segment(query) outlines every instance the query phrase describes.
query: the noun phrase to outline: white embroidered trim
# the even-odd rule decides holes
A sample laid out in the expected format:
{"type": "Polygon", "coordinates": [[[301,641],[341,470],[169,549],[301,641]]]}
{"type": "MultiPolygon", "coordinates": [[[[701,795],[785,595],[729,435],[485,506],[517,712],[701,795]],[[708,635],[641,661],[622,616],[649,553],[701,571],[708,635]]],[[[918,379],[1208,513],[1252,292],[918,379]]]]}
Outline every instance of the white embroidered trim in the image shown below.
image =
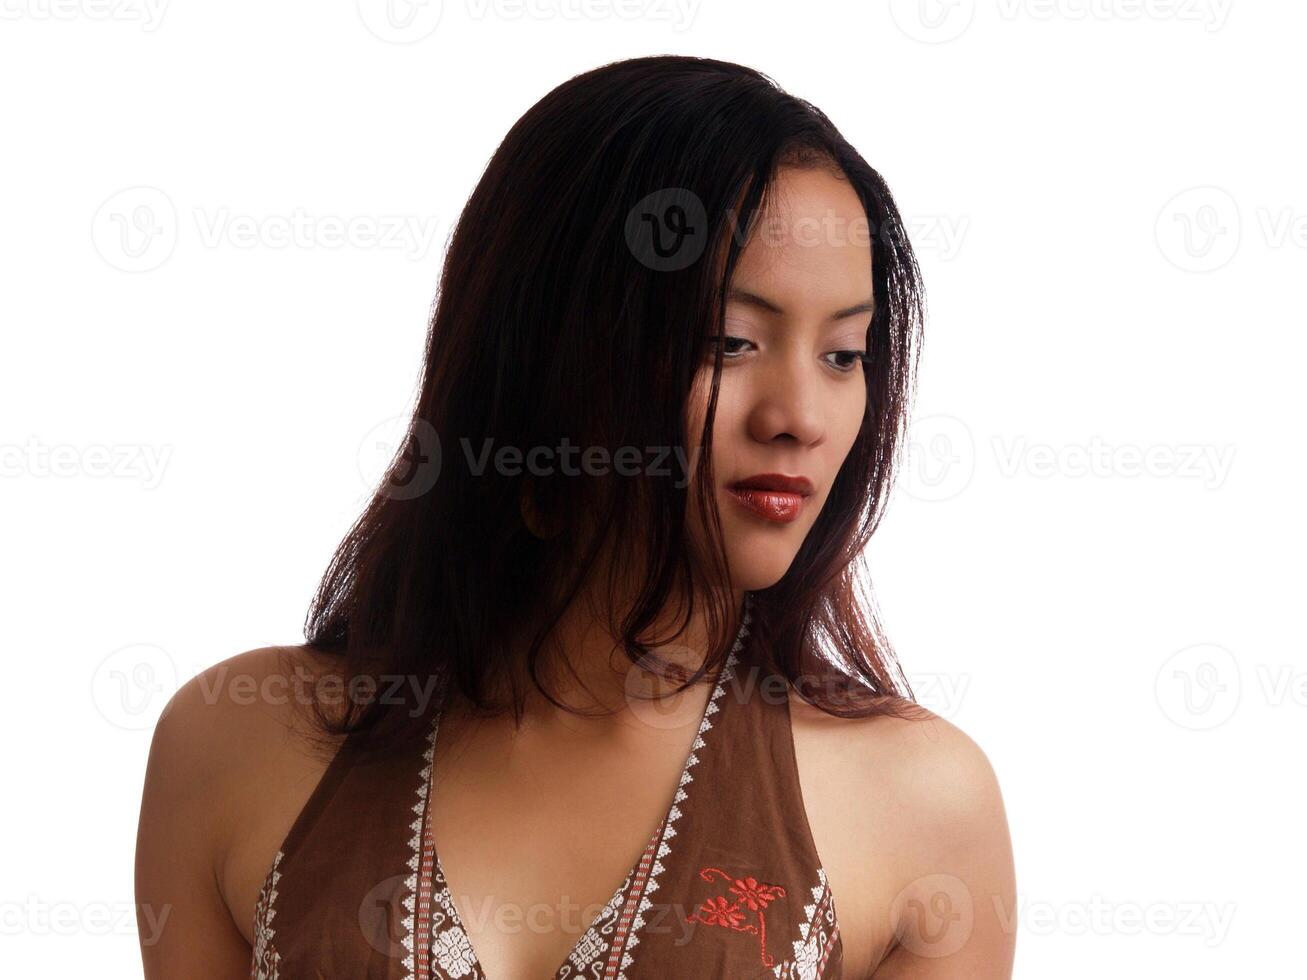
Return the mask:
{"type": "Polygon", "coordinates": [[[276,931],[270,926],[276,913],[275,902],[278,893],[276,887],[281,875],[279,868],[284,853],[279,849],[260,891],[255,914],[255,938],[250,975],[253,980],[278,980],[280,959],[273,942],[276,931]]]}
{"type": "Polygon", "coordinates": [[[792,959],[774,967],[773,971],[778,980],[819,980],[829,959],[830,950],[838,933],[838,928],[832,895],[824,868],[818,868],[818,884],[810,888],[813,901],[804,907],[805,921],[799,925],[800,939],[793,942],[794,955],[792,959]]]}
{"type": "Polygon", "coordinates": [[[650,896],[659,888],[658,877],[664,869],[663,861],[671,852],[670,840],[676,835],[675,823],[681,816],[679,804],[687,798],[685,788],[693,779],[692,768],[699,761],[697,751],[705,746],[704,734],[713,727],[712,716],[720,710],[717,702],[724,692],[727,681],[733,678],[738,657],[748,633],[751,616],[751,597],[746,593],[743,617],[740,630],[708,702],[698,731],[681,777],[649,877],[632,924],[616,980],[627,980],[627,971],[634,963],[633,951],[640,941],[640,932],[644,924],[644,914],[653,904],[650,896]]]}
{"type": "Polygon", "coordinates": [[[409,840],[408,874],[405,880],[407,894],[403,901],[405,912],[402,921],[403,937],[401,941],[407,953],[402,962],[405,969],[404,980],[414,980],[416,970],[414,945],[416,932],[415,924],[416,906],[422,850],[423,823],[433,770],[433,761],[436,729],[433,723],[426,737],[426,747],[422,757],[425,764],[419,775],[419,784],[416,791],[417,799],[410,808],[415,817],[409,825],[412,835],[409,840]]]}

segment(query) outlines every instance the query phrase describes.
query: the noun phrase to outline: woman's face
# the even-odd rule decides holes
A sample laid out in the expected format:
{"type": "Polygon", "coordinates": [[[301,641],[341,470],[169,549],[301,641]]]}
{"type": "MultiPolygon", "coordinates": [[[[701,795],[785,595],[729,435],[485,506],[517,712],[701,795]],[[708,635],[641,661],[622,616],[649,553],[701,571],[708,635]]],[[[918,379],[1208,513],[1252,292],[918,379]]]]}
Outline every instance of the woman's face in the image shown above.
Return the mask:
{"type": "MultiPolygon", "coordinates": [[[[846,180],[820,169],[782,169],[773,185],[770,203],[743,249],[728,291],[722,373],[713,429],[714,491],[731,572],[737,589],[758,590],[771,586],[785,574],[823,507],[834,480],[861,429],[866,400],[863,362],[854,355],[866,353],[873,294],[871,244],[866,215],[858,196],[846,180]],[[739,489],[739,483],[772,484],[772,488],[739,489]]],[[[689,461],[694,465],[711,387],[714,348],[709,346],[695,382],[688,413],[689,461]]],[[[696,501],[691,500],[690,517],[692,532],[705,541],[696,501]]]]}

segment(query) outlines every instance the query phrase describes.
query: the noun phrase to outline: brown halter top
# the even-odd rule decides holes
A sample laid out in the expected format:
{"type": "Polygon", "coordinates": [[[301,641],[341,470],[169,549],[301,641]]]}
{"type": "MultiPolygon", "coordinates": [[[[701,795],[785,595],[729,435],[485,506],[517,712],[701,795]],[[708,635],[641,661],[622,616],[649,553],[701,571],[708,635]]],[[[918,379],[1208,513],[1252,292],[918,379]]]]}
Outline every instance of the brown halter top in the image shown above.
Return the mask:
{"type": "MultiPolygon", "coordinates": [[[[750,618],[747,600],[740,632],[708,700],[669,809],[640,857],[555,973],[552,980],[709,980],[713,978],[840,978],[842,947],[833,900],[801,799],[785,679],[741,667],[750,618]]],[[[251,980],[487,980],[457,913],[431,840],[429,798],[438,709],[426,733],[412,750],[363,761],[348,736],[292,826],[268,871],[257,903],[251,980]]]]}

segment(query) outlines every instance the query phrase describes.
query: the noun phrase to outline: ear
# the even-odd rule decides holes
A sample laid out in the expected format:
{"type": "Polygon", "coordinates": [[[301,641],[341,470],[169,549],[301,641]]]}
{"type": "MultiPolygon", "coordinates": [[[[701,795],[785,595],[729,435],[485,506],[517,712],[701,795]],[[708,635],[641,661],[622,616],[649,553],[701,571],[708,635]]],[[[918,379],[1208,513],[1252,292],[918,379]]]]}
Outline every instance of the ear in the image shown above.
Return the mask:
{"type": "Polygon", "coordinates": [[[558,515],[552,515],[543,511],[538,502],[535,484],[530,476],[522,478],[519,496],[519,508],[524,525],[533,536],[542,540],[546,540],[556,537],[563,529],[563,524],[558,515]]]}

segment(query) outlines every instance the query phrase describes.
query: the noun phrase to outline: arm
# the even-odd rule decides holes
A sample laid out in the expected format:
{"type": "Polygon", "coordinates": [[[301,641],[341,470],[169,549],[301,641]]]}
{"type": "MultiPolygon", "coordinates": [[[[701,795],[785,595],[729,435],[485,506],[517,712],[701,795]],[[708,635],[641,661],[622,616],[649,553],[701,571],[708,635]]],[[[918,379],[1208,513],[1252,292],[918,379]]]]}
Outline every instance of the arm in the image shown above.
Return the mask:
{"type": "Polygon", "coordinates": [[[135,881],[138,923],[145,980],[188,980],[201,976],[218,980],[247,980],[252,951],[233,921],[218,885],[223,829],[220,819],[226,808],[221,708],[206,703],[197,677],[182,687],[171,699],[155,729],[148,760],[137,835],[135,881]]]}
{"type": "Polygon", "coordinates": [[[915,730],[922,738],[912,737],[912,789],[903,794],[912,828],[910,875],[892,904],[895,944],[873,975],[876,980],[1011,980],[1016,936],[1015,879],[1011,840],[996,774],[981,749],[955,726],[937,718],[915,730]]]}

